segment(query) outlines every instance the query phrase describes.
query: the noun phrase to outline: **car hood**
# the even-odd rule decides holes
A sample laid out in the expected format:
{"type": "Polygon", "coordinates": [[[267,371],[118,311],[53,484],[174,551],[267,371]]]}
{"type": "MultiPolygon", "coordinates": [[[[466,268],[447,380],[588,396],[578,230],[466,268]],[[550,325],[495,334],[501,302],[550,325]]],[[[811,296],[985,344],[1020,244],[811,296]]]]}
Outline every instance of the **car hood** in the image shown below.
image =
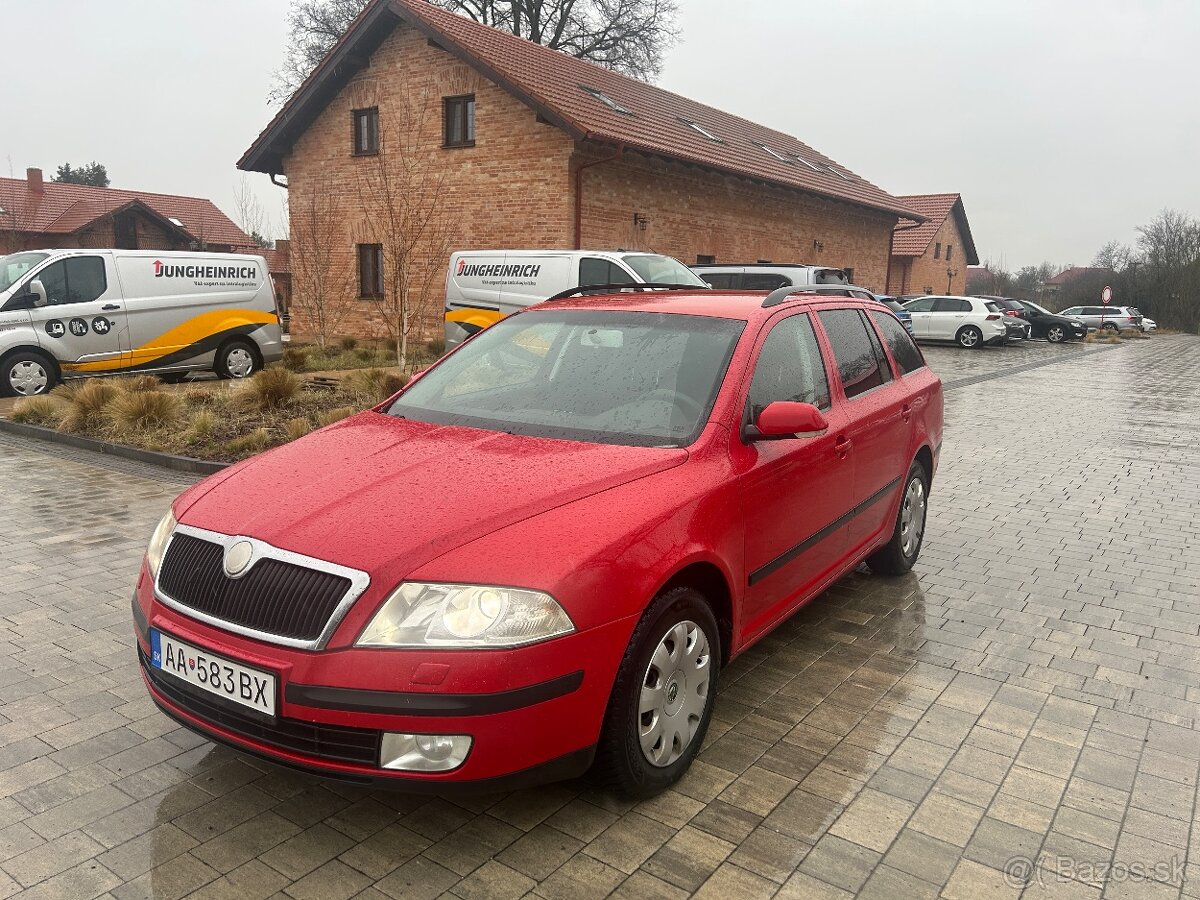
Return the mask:
{"type": "Polygon", "coordinates": [[[534,515],[683,463],[689,456],[684,449],[630,447],[521,436],[464,427],[433,425],[368,411],[250,460],[229,474],[215,475],[211,489],[188,498],[190,505],[177,511],[183,523],[223,533],[251,536],[289,550],[375,573],[381,569],[398,577],[456,547],[534,515]]]}

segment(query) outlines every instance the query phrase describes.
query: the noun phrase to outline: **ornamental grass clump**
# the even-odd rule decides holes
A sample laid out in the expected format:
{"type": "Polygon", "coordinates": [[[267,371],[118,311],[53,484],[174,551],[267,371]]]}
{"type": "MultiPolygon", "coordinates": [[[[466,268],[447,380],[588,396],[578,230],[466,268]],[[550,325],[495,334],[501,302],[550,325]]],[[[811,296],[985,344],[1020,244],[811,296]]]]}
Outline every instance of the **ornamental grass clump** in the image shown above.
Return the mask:
{"type": "Polygon", "coordinates": [[[301,388],[301,381],[295,374],[285,368],[277,367],[262,370],[247,381],[239,391],[239,398],[244,406],[263,412],[282,407],[294,399],[301,388]]]}
{"type": "Polygon", "coordinates": [[[112,380],[99,378],[91,378],[76,382],[63,384],[51,393],[65,404],[65,411],[60,424],[60,430],[67,432],[91,431],[101,428],[106,420],[108,408],[113,401],[124,394],[112,380]]]}
{"type": "Polygon", "coordinates": [[[64,404],[55,397],[41,395],[22,399],[15,404],[11,417],[14,422],[53,428],[58,428],[66,411],[64,404]]]}
{"type": "Polygon", "coordinates": [[[340,388],[365,405],[373,405],[389,397],[399,391],[404,385],[404,379],[397,373],[378,368],[372,368],[353,371],[342,379],[340,388]]]}
{"type": "Polygon", "coordinates": [[[104,412],[114,437],[120,439],[123,434],[167,427],[177,424],[182,410],[182,401],[174,394],[161,391],[144,391],[131,393],[120,392],[106,406],[104,412]]]}
{"type": "Polygon", "coordinates": [[[343,406],[326,410],[318,414],[317,418],[320,426],[323,427],[333,424],[354,414],[359,411],[353,406],[343,406]]]}
{"type": "Polygon", "coordinates": [[[225,445],[225,449],[230,456],[237,458],[251,455],[265,449],[272,444],[272,436],[266,427],[260,427],[230,440],[225,445]]]}
{"type": "Polygon", "coordinates": [[[289,441],[296,440],[310,433],[314,429],[312,424],[307,418],[293,418],[285,423],[284,428],[289,441]]]}

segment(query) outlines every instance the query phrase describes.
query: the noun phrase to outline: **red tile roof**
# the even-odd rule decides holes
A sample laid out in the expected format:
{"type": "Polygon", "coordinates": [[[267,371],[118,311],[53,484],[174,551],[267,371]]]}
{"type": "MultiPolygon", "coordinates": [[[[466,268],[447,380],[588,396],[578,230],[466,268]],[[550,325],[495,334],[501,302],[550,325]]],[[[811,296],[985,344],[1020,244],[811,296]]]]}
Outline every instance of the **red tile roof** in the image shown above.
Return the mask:
{"type": "Polygon", "coordinates": [[[1071,266],[1047,280],[1044,284],[1048,286],[1062,286],[1085,276],[1095,274],[1111,274],[1112,270],[1105,267],[1081,267],[1071,266]]]}
{"type": "Polygon", "coordinates": [[[367,56],[400,21],[405,21],[503,87],[578,140],[599,141],[897,214],[920,218],[924,215],[793,137],[593,64],[442,10],[422,0],[373,0],[240,160],[240,169],[280,173],[282,159],[298,136],[356,70],[352,58],[367,56]],[[687,123],[691,122],[718,138],[710,139],[687,123]],[[596,92],[612,101],[609,106],[596,92]]]}
{"type": "Polygon", "coordinates": [[[200,198],[45,181],[42,195],[33,193],[24,179],[0,178],[0,206],[8,213],[0,224],[9,229],[15,221],[17,230],[37,234],[71,234],[133,203],[140,204],[162,220],[178,219],[183,225],[178,227],[187,238],[211,244],[244,247],[253,246],[250,238],[209,200],[200,198]]]}

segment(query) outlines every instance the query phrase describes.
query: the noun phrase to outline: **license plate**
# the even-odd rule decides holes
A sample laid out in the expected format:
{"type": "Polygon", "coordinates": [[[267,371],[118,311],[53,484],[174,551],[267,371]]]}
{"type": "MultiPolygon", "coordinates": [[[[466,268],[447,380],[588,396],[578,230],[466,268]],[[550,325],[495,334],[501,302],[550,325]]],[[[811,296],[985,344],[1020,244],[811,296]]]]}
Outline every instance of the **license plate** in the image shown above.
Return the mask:
{"type": "Polygon", "coordinates": [[[151,630],[151,665],[200,689],[262,713],[274,716],[276,707],[276,675],[246,666],[209,651],[198,648],[156,630],[151,630]]]}

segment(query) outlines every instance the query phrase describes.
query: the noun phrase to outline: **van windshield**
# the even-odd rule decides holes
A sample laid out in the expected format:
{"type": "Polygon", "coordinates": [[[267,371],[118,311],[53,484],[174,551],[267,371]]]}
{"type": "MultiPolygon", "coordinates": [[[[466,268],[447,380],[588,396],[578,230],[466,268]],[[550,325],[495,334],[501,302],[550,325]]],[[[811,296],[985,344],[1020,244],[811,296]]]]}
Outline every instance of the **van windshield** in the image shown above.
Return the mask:
{"type": "Polygon", "coordinates": [[[646,283],[697,285],[697,287],[708,288],[708,283],[699,278],[696,274],[673,258],[651,254],[627,254],[621,258],[646,283]]]}
{"type": "Polygon", "coordinates": [[[387,411],[392,415],[417,421],[478,428],[513,434],[629,446],[685,447],[695,441],[708,418],[745,321],[720,318],[667,313],[560,310],[521,313],[501,320],[451,354],[402,393],[387,411]]]}
{"type": "Polygon", "coordinates": [[[823,268],[814,271],[814,283],[820,285],[830,284],[839,285],[849,284],[849,280],[843,270],[831,268],[823,268]]]}
{"type": "Polygon", "coordinates": [[[0,292],[6,291],[22,277],[31,268],[47,258],[50,254],[38,252],[22,252],[0,257],[0,292]]]}

